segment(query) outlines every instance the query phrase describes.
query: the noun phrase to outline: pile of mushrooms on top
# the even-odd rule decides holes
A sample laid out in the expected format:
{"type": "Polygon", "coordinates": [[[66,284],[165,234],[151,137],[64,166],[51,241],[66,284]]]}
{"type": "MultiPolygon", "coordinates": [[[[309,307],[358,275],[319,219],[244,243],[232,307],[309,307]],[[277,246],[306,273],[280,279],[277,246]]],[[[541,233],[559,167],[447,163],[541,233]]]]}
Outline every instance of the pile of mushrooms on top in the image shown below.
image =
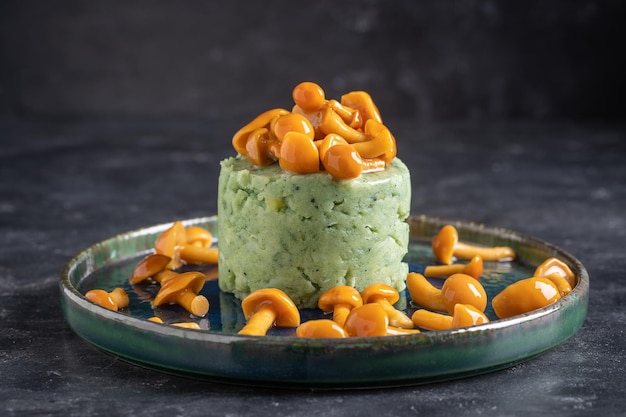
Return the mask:
{"type": "MultiPolygon", "coordinates": [[[[506,246],[484,247],[461,242],[456,227],[446,224],[431,240],[432,252],[437,262],[424,268],[423,273],[409,272],[406,281],[411,305],[415,308],[410,318],[405,312],[394,306],[400,298],[398,291],[389,285],[381,283],[371,284],[359,292],[354,287],[343,285],[334,286],[319,297],[318,307],[326,316],[301,322],[300,311],[288,295],[278,288],[264,288],[253,292],[242,300],[241,306],[246,322],[238,334],[253,336],[264,336],[274,327],[295,328],[296,337],[311,338],[336,338],[402,335],[472,326],[488,323],[489,319],[484,313],[489,301],[480,279],[484,269],[484,262],[507,262],[517,258],[514,249],[506,246]],[[441,287],[433,285],[428,279],[442,279],[441,287]],[[464,259],[467,263],[452,263],[456,259],[464,259]]],[[[129,281],[133,287],[145,282],[161,286],[151,302],[153,307],[176,304],[188,311],[192,317],[205,317],[210,308],[208,299],[200,293],[208,277],[199,271],[176,272],[181,266],[189,264],[217,264],[218,250],[213,244],[213,237],[209,231],[197,226],[186,227],[179,220],[156,238],[153,252],[136,264],[129,281]]],[[[556,258],[548,258],[536,268],[532,276],[510,284],[492,298],[491,305],[496,316],[503,319],[544,307],[567,295],[576,284],[576,278],[567,264],[556,258]]],[[[116,311],[129,305],[129,297],[121,287],[109,292],[98,289],[88,291],[84,297],[106,308],[116,311]]],[[[195,321],[168,324],[200,330],[195,321]]],[[[164,323],[159,317],[151,317],[150,321],[164,323]]]]}

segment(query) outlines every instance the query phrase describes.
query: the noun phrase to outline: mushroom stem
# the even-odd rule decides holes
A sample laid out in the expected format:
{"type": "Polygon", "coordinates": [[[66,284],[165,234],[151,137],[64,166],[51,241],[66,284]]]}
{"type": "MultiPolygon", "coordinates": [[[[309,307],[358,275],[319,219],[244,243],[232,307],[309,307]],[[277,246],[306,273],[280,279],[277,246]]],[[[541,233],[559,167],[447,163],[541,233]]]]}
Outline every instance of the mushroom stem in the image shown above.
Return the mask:
{"type": "Polygon", "coordinates": [[[155,274],[152,278],[153,280],[162,285],[163,284],[170,279],[174,278],[180,274],[168,269],[166,269],[155,274]]]}
{"type": "Polygon", "coordinates": [[[433,330],[444,330],[470,326],[490,322],[484,313],[472,305],[464,304],[455,304],[452,316],[433,312],[427,310],[421,309],[414,312],[412,319],[416,326],[426,329],[433,330]]]}
{"type": "Polygon", "coordinates": [[[218,248],[209,248],[198,246],[191,244],[187,244],[182,246],[181,246],[179,254],[181,259],[188,263],[193,264],[197,263],[216,264],[218,263],[218,248]]]}
{"type": "Polygon", "coordinates": [[[415,326],[413,322],[407,315],[393,307],[386,299],[378,299],[373,302],[379,303],[389,318],[389,322],[390,326],[407,329],[411,329],[415,326]]]}
{"type": "Polygon", "coordinates": [[[513,249],[505,246],[487,247],[481,247],[461,242],[457,242],[453,251],[453,255],[462,259],[470,259],[475,256],[479,256],[486,261],[502,261],[514,259],[516,255],[513,249]]]}
{"type": "Polygon", "coordinates": [[[442,314],[433,312],[423,309],[419,309],[414,312],[412,316],[412,320],[415,325],[421,328],[431,330],[444,330],[452,328],[452,316],[442,314]]]}
{"type": "Polygon", "coordinates": [[[338,304],[334,306],[333,315],[333,321],[337,323],[339,326],[343,326],[347,317],[351,310],[352,310],[353,306],[346,304],[338,304]]]}
{"type": "Polygon", "coordinates": [[[435,265],[427,266],[424,271],[424,276],[429,277],[447,277],[456,273],[463,273],[471,276],[477,279],[479,279],[483,271],[483,259],[479,256],[473,256],[469,263],[465,264],[435,265]]]}
{"type": "Polygon", "coordinates": [[[277,316],[275,308],[267,304],[265,304],[260,306],[256,312],[252,316],[244,327],[238,332],[240,334],[260,336],[264,336],[276,320],[277,316]]]}
{"type": "Polygon", "coordinates": [[[182,291],[178,293],[175,299],[176,303],[180,305],[193,315],[201,317],[207,314],[209,307],[209,303],[207,299],[202,295],[197,295],[192,291],[186,290],[188,291],[182,291]]]}
{"type": "Polygon", "coordinates": [[[446,307],[441,296],[441,290],[432,285],[422,274],[412,272],[407,275],[407,285],[411,297],[414,303],[432,310],[441,311],[446,311],[446,307]]]}

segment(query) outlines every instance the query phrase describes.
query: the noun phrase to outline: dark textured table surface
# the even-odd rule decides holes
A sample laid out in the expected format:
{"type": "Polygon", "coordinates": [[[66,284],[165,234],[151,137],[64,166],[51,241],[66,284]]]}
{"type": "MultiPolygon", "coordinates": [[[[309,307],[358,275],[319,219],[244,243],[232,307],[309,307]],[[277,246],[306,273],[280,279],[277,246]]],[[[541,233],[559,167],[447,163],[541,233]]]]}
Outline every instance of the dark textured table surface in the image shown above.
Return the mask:
{"type": "Polygon", "coordinates": [[[165,0],[58,0],[0,1],[0,416],[155,416],[358,416],[475,416],[624,416],[626,408],[625,336],[626,308],[626,147],[624,63],[617,57],[623,49],[625,2],[618,0],[571,0],[508,2],[481,0],[462,2],[396,0],[288,2],[165,0]],[[233,133],[253,115],[272,106],[284,106],[294,84],[306,80],[318,81],[332,98],[355,89],[370,91],[398,142],[399,154],[412,171],[412,213],[471,221],[514,230],[549,241],[576,256],[589,270],[591,287],[587,320],[573,337],[538,357],[508,369],[465,379],[426,385],[359,391],[307,391],[233,386],[176,377],[135,366],[100,351],[77,336],[64,321],[59,300],[59,279],[65,263],[86,247],[117,234],[142,227],[216,213],[218,161],[235,153],[229,144],[233,133]]]}
{"type": "Polygon", "coordinates": [[[474,221],[515,230],[553,242],[579,258],[590,272],[591,288],[588,315],[583,327],[567,341],[536,358],[509,369],[455,381],[409,387],[355,391],[317,391],[273,389],[225,385],[172,376],[132,365],[94,348],[71,331],[60,312],[58,284],[62,267],[78,252],[96,242],[122,232],[146,226],[215,213],[218,161],[231,154],[230,137],[240,121],[222,121],[209,124],[104,122],[45,123],[2,121],[0,132],[0,414],[5,415],[265,415],[272,416],[393,415],[590,415],[616,416],[624,413],[626,292],[624,243],[626,236],[626,129],[620,125],[515,123],[425,125],[404,119],[387,121],[396,134],[400,155],[412,170],[412,213],[474,221]]]}

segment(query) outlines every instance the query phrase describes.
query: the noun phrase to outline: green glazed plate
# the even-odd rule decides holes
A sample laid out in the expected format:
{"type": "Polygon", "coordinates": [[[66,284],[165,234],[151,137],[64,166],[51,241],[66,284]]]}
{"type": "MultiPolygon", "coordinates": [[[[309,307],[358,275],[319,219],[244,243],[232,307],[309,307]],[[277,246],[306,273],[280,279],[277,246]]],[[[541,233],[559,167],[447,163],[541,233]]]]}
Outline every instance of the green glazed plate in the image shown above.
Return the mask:
{"type": "MultiPolygon", "coordinates": [[[[572,336],[583,324],[587,311],[589,284],[588,272],[576,258],[550,243],[509,230],[492,228],[478,224],[420,216],[410,217],[411,240],[407,260],[412,271],[422,272],[424,267],[435,262],[429,242],[444,224],[452,224],[458,229],[460,240],[490,246],[512,246],[519,257],[512,263],[486,263],[481,281],[490,299],[510,283],[531,276],[536,266],[549,257],[557,257],[566,263],[577,276],[577,284],[571,293],[550,306],[508,319],[498,320],[489,304],[486,313],[492,322],[474,327],[442,331],[424,331],[418,334],[365,338],[331,339],[305,339],[295,337],[294,329],[272,330],[264,337],[238,335],[237,331],[245,324],[239,301],[218,289],[216,267],[202,267],[209,278],[202,291],[211,304],[209,314],[203,318],[193,318],[177,305],[151,308],[150,300],[159,288],[154,284],[131,285],[128,280],[136,263],[152,251],[156,237],[172,224],[159,225],[118,235],[87,248],[68,263],[63,272],[60,287],[63,314],[72,330],[90,343],[129,362],[161,371],[204,379],[243,384],[315,388],[366,388],[426,383],[465,377],[507,368],[547,351],[572,336]],[[130,296],[130,306],[115,313],[92,303],[83,296],[91,288],[111,289],[122,286],[130,296]],[[158,315],[166,324],[196,320],[201,331],[154,323],[146,319],[158,315]]],[[[217,234],[217,217],[189,219],[184,225],[200,225],[217,234]]],[[[396,306],[410,315],[416,308],[405,293],[396,306]]],[[[322,317],[320,310],[302,310],[302,320],[322,317]]],[[[441,281],[433,280],[434,285],[441,285],[441,281]]]]}

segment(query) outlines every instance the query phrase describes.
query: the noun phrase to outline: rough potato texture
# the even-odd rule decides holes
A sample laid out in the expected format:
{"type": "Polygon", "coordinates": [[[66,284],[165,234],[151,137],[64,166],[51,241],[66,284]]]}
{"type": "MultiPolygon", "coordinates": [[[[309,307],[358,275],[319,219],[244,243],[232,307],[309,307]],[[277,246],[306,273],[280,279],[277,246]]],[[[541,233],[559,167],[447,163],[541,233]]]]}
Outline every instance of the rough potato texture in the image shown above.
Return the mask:
{"type": "Polygon", "coordinates": [[[277,164],[261,168],[253,165],[244,157],[234,157],[222,161],[219,179],[218,214],[219,264],[219,286],[222,291],[229,292],[241,299],[253,291],[261,288],[276,287],[286,292],[300,308],[314,308],[321,293],[336,285],[349,285],[361,290],[371,283],[385,282],[400,290],[404,289],[408,266],[403,260],[408,248],[409,228],[405,221],[409,214],[411,193],[410,175],[406,166],[397,158],[383,171],[363,174],[355,180],[335,180],[328,173],[294,174],[283,171],[277,164]]]}

